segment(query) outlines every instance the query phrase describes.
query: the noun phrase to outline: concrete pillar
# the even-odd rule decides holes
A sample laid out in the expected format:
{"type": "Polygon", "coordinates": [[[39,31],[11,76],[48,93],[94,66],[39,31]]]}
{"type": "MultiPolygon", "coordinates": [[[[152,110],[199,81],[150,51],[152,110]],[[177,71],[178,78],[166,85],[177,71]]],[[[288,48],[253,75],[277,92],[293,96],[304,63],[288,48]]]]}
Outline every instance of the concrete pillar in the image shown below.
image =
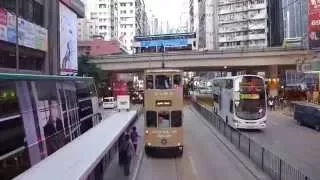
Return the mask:
{"type": "Polygon", "coordinates": [[[59,74],[60,72],[60,53],[59,34],[60,28],[59,21],[60,23],[59,12],[59,1],[57,0],[46,0],[45,2],[44,0],[44,5],[45,23],[44,21],[45,26],[48,30],[48,50],[45,63],[45,73],[50,74],[59,74]]]}
{"type": "Polygon", "coordinates": [[[279,80],[278,65],[272,65],[268,67],[268,80],[269,78],[268,84],[269,92],[268,92],[270,96],[278,96],[279,94],[279,80]]]}

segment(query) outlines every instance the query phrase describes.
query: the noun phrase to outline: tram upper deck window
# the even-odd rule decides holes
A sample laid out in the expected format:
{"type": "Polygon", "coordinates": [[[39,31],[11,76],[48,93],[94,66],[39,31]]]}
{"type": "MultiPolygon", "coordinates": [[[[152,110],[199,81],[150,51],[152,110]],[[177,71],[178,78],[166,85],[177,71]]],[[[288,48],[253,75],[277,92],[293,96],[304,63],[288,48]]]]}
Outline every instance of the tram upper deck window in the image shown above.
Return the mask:
{"type": "Polygon", "coordinates": [[[171,114],[171,127],[181,127],[182,125],[182,112],[180,111],[172,111],[171,114]]]}
{"type": "Polygon", "coordinates": [[[146,78],[146,89],[153,89],[153,76],[151,75],[147,75],[146,78]]]}
{"type": "Polygon", "coordinates": [[[182,84],[182,80],[181,75],[174,75],[173,78],[174,86],[177,87],[175,86],[180,86],[182,84]]]}
{"type": "Polygon", "coordinates": [[[161,128],[170,128],[170,113],[166,111],[162,112],[159,112],[158,115],[158,127],[161,128]]]}
{"type": "Polygon", "coordinates": [[[154,111],[147,111],[146,114],[146,126],[149,127],[157,127],[157,113],[154,111]]]}
{"type": "Polygon", "coordinates": [[[167,75],[157,75],[155,79],[156,89],[170,89],[172,88],[171,77],[167,75]]]}

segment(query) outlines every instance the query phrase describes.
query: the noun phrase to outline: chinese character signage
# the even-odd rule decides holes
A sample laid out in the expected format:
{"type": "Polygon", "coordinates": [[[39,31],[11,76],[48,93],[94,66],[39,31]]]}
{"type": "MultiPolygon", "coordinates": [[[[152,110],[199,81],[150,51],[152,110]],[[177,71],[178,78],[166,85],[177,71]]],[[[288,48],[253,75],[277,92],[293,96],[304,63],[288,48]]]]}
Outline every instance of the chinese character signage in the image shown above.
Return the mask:
{"type": "Polygon", "coordinates": [[[320,48],[320,1],[318,0],[309,0],[309,8],[308,17],[309,39],[309,43],[310,49],[316,49],[320,48]]]}
{"type": "MultiPolygon", "coordinates": [[[[19,44],[23,46],[27,47],[44,51],[47,51],[48,35],[48,31],[44,28],[25,20],[21,18],[18,18],[19,44]]],[[[5,9],[4,8],[0,8],[0,40],[8,42],[15,44],[17,35],[16,30],[16,16],[10,13],[5,9]]]]}

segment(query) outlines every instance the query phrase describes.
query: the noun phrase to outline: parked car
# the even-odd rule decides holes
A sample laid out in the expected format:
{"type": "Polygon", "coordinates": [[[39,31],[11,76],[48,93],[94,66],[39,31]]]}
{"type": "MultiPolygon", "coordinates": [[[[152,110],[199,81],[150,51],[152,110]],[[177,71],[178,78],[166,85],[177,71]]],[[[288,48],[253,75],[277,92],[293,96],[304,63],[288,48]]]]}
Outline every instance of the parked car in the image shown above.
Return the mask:
{"type": "Polygon", "coordinates": [[[102,105],[104,109],[112,109],[116,107],[117,105],[117,103],[114,97],[106,97],[102,99],[104,100],[103,101],[102,105]]]}

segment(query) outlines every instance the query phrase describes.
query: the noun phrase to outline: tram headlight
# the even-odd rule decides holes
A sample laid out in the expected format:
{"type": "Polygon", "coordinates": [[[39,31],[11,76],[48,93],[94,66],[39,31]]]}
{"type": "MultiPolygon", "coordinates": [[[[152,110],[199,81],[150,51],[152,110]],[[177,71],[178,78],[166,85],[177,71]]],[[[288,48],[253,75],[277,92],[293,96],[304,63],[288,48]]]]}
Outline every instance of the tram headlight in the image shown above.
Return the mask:
{"type": "Polygon", "coordinates": [[[147,131],[146,129],[145,134],[147,134],[148,136],[149,132],[148,129],[147,131]]]}
{"type": "Polygon", "coordinates": [[[151,143],[149,142],[146,144],[149,146],[151,146],[151,143]]]}
{"type": "Polygon", "coordinates": [[[179,146],[181,146],[181,143],[179,142],[176,144],[179,146]]]}

